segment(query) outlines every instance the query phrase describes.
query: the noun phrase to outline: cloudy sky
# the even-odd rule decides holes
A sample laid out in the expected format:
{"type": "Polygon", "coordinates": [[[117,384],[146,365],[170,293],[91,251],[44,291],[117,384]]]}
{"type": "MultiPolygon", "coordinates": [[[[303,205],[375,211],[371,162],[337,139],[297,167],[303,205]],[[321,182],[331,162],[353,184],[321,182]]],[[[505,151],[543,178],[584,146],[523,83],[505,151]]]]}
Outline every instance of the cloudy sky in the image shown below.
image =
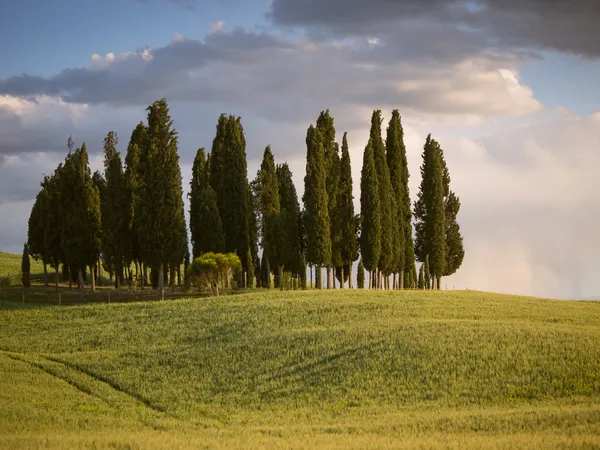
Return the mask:
{"type": "Polygon", "coordinates": [[[186,191],[195,150],[211,145],[218,116],[223,112],[242,116],[248,145],[249,176],[254,177],[265,145],[271,144],[278,162],[289,161],[300,194],[303,186],[306,129],[322,109],[331,109],[339,135],[348,130],[356,189],[372,110],[382,108],[386,122],[395,107],[402,114],[411,174],[411,193],[414,200],[419,180],[420,153],[428,132],[441,142],[462,207],[459,217],[467,253],[460,272],[444,281],[450,287],[565,298],[600,298],[600,190],[596,186],[600,164],[600,40],[597,24],[600,20],[600,2],[593,0],[456,0],[106,0],[101,2],[25,0],[0,2],[0,250],[18,252],[26,239],[27,217],[41,180],[65,157],[67,137],[72,134],[78,146],[85,140],[92,155],[93,170],[102,168],[101,140],[110,129],[118,132],[124,150],[134,125],[145,118],[145,107],[158,98],[167,97],[180,139],[180,153],[186,191]]]}

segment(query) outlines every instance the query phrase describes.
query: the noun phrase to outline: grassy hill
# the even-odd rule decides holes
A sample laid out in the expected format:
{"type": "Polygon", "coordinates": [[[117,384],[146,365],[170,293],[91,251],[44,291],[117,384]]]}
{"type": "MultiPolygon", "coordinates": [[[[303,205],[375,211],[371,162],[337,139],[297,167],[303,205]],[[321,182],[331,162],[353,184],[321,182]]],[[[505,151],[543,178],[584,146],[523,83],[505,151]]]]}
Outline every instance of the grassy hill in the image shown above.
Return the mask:
{"type": "MultiPolygon", "coordinates": [[[[3,252],[0,251],[0,278],[4,278],[9,277],[11,280],[11,284],[16,284],[21,285],[21,269],[22,255],[3,252]]],[[[30,258],[30,270],[32,277],[40,276],[43,275],[43,263],[40,261],[36,261],[30,258]]]]}
{"type": "Polygon", "coordinates": [[[153,447],[282,448],[388,448],[392,447],[495,448],[540,448],[600,446],[600,303],[555,301],[471,292],[371,292],[358,290],[327,292],[269,292],[218,298],[139,303],[0,310],[0,448],[149,448],[153,447]]]}

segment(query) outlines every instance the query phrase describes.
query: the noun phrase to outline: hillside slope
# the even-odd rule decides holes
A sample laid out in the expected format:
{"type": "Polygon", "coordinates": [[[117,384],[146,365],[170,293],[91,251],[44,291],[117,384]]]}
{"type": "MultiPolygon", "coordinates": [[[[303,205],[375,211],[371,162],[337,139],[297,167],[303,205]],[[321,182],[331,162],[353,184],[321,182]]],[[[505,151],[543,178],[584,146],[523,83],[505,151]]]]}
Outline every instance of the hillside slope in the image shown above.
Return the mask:
{"type": "Polygon", "coordinates": [[[0,311],[0,399],[0,438],[0,447],[30,447],[49,444],[56,447],[177,446],[204,444],[223,447],[354,447],[425,446],[458,447],[504,446],[537,447],[600,445],[600,303],[543,300],[470,292],[353,292],[272,292],[208,299],[0,311]]]}

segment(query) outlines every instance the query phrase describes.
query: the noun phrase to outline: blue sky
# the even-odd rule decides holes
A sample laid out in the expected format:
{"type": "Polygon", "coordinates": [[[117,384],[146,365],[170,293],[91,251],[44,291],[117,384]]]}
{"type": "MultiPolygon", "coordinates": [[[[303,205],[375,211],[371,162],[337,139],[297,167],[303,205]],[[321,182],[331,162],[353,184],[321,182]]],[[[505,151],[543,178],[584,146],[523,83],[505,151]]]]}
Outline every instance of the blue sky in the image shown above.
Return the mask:
{"type": "Polygon", "coordinates": [[[180,138],[180,152],[185,189],[195,151],[200,146],[210,148],[217,118],[223,112],[242,116],[247,142],[250,178],[254,177],[264,146],[271,144],[277,162],[289,161],[298,191],[303,192],[305,130],[323,108],[331,108],[339,135],[348,130],[357,206],[359,198],[360,165],[372,109],[382,109],[385,121],[394,107],[400,109],[405,132],[413,198],[417,189],[421,147],[429,132],[442,144],[450,167],[453,187],[463,202],[459,219],[465,239],[466,257],[462,269],[447,282],[461,287],[566,298],[599,296],[600,246],[595,224],[600,223],[600,191],[594,188],[600,163],[600,40],[596,31],[600,18],[600,4],[594,0],[522,0],[516,10],[512,3],[486,0],[405,0],[401,2],[329,0],[190,0],[186,8],[186,0],[107,0],[103,1],[25,0],[0,3],[0,250],[19,251],[26,236],[27,219],[43,173],[49,173],[64,156],[67,137],[72,134],[77,145],[86,140],[94,170],[102,168],[102,139],[110,129],[119,132],[121,151],[148,104],[166,95],[180,138]],[[210,29],[221,20],[223,29],[210,29]]]}

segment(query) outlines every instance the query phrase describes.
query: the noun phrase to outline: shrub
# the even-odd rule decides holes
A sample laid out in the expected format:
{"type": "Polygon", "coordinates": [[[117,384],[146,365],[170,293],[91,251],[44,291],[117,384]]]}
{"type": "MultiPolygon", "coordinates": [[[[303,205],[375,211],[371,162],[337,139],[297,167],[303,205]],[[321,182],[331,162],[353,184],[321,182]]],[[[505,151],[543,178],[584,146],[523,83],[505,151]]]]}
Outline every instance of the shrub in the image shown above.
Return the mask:
{"type": "Polygon", "coordinates": [[[227,254],[208,252],[195,259],[188,268],[186,275],[189,279],[190,285],[202,288],[210,289],[214,295],[219,296],[219,286],[227,285],[233,273],[241,268],[241,263],[239,257],[233,253],[227,253],[227,254]]]}

